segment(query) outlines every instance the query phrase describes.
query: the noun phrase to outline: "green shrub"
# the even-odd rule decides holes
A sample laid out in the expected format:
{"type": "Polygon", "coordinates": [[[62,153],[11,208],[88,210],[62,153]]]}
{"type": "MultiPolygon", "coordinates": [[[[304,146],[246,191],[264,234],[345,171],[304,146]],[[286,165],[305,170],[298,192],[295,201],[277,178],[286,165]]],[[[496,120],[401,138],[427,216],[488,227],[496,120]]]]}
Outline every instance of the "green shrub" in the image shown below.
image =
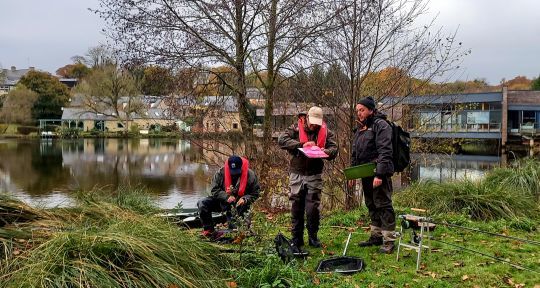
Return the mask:
{"type": "Polygon", "coordinates": [[[20,134],[24,135],[28,135],[33,132],[39,132],[39,128],[38,127],[30,126],[18,126],[17,128],[17,132],[20,134]]]}
{"type": "Polygon", "coordinates": [[[139,134],[140,130],[140,128],[138,124],[137,123],[133,123],[129,128],[129,132],[135,134],[139,134]]]}
{"type": "Polygon", "coordinates": [[[6,132],[9,125],[5,124],[0,124],[0,134],[4,134],[6,132]]]}
{"type": "Polygon", "coordinates": [[[60,137],[63,138],[71,139],[74,138],[79,138],[81,130],[78,128],[74,128],[62,127],[59,131],[60,137]]]}

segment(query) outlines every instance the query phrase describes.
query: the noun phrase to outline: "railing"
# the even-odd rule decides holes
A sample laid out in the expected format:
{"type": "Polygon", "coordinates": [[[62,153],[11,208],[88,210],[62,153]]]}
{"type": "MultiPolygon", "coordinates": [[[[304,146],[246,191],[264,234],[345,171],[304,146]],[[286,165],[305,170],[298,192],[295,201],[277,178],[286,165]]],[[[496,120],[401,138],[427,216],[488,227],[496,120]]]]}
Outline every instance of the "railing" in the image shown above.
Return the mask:
{"type": "Polygon", "coordinates": [[[447,124],[443,125],[435,124],[428,124],[418,127],[409,129],[410,131],[417,132],[443,132],[447,133],[458,132],[501,132],[501,123],[492,123],[488,124],[447,124]]]}
{"type": "Polygon", "coordinates": [[[540,135],[540,129],[537,129],[535,123],[528,123],[526,124],[521,124],[519,130],[519,134],[522,135],[528,135],[533,136],[540,135]]]}

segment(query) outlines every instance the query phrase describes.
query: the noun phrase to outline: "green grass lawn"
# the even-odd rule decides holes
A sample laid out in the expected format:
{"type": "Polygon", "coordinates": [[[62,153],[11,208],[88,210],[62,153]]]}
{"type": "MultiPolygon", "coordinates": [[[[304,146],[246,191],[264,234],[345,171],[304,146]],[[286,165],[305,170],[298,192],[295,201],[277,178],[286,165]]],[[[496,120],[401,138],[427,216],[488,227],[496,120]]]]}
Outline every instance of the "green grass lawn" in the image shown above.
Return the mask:
{"type": "MultiPolygon", "coordinates": [[[[363,228],[369,224],[366,210],[360,209],[352,212],[336,212],[325,216],[321,223],[320,238],[324,246],[321,250],[307,246],[310,255],[305,261],[301,260],[285,265],[275,261],[267,262],[262,261],[244,270],[256,275],[250,277],[266,277],[271,266],[282,265],[281,273],[291,270],[299,274],[295,279],[284,277],[284,281],[278,281],[280,271],[274,277],[274,283],[263,287],[309,287],[314,286],[327,287],[507,287],[538,287],[540,283],[540,247],[512,240],[441,226],[437,226],[433,234],[437,239],[478,251],[518,264],[539,273],[521,270],[495,260],[432,241],[432,252],[423,254],[420,271],[416,271],[416,252],[405,250],[396,262],[396,253],[389,255],[378,254],[378,247],[361,248],[356,244],[370,236],[363,228]],[[314,272],[319,262],[333,256],[339,256],[343,251],[349,231],[353,232],[347,255],[363,258],[366,264],[365,271],[349,276],[337,274],[318,274],[314,272]]],[[[470,221],[462,216],[446,216],[443,220],[468,227],[539,241],[540,233],[536,228],[540,226],[538,221],[527,220],[479,222],[470,221]],[[520,222],[526,223],[519,227],[520,222]]],[[[263,255],[273,255],[273,238],[280,230],[288,237],[289,218],[288,214],[274,215],[270,221],[264,214],[257,214],[254,226],[258,236],[249,238],[244,245],[255,247],[263,255]]],[[[244,287],[246,277],[237,273],[238,287],[244,287]]]]}

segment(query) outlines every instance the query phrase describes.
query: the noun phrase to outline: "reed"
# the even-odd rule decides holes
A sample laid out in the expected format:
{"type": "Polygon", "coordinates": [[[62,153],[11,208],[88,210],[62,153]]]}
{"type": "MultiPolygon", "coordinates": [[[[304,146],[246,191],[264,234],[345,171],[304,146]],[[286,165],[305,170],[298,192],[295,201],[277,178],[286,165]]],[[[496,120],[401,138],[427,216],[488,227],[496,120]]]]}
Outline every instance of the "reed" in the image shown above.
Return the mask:
{"type": "Polygon", "coordinates": [[[464,213],[474,219],[479,220],[489,220],[502,218],[507,219],[512,219],[516,217],[523,216],[532,217],[537,215],[537,205],[532,196],[522,190],[515,187],[509,187],[488,181],[481,181],[477,182],[469,179],[462,180],[444,183],[439,183],[432,181],[422,181],[414,183],[402,192],[397,193],[394,199],[397,205],[403,207],[411,207],[424,208],[428,209],[432,215],[452,213],[464,213]]]}

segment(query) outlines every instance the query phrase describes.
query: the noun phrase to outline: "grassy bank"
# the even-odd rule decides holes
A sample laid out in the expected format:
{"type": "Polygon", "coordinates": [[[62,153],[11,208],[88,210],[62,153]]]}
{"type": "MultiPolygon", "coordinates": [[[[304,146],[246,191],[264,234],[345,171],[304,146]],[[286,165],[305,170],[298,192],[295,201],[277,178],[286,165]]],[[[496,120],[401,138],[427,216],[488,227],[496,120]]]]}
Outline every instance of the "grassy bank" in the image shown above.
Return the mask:
{"type": "MultiPolygon", "coordinates": [[[[407,250],[397,262],[395,255],[379,255],[377,247],[361,248],[356,244],[368,237],[369,216],[365,208],[347,212],[339,211],[324,211],[319,236],[324,245],[322,249],[307,248],[311,256],[285,264],[276,254],[273,239],[279,231],[289,236],[290,220],[288,213],[272,214],[266,211],[255,212],[253,222],[254,236],[246,238],[242,243],[219,246],[197,239],[198,230],[183,230],[154,216],[158,210],[142,188],[122,188],[112,194],[96,191],[77,194],[78,206],[67,209],[36,209],[5,197],[0,199],[0,282],[6,287],[352,287],[535,287],[540,284],[540,246],[445,226],[439,224],[433,234],[436,241],[431,242],[432,251],[423,255],[420,271],[416,271],[416,253],[407,250]],[[334,274],[318,274],[314,272],[319,261],[342,254],[349,231],[354,233],[346,255],[363,258],[366,264],[365,271],[349,276],[334,274]],[[493,259],[475,254],[447,244],[460,246],[515,263],[535,272],[519,269],[493,259]],[[223,254],[225,248],[235,253],[223,254]]],[[[482,181],[474,182],[466,180],[440,184],[431,182],[415,184],[395,197],[396,214],[410,213],[410,207],[427,208],[434,220],[526,239],[540,240],[538,205],[538,162],[521,162],[514,167],[495,170],[482,181]]]]}
{"type": "MultiPolygon", "coordinates": [[[[366,229],[369,224],[368,214],[365,208],[353,211],[328,213],[322,220],[320,237],[324,245],[323,249],[306,248],[311,254],[304,262],[302,260],[285,265],[278,261],[269,263],[261,256],[259,264],[249,269],[247,275],[240,274],[235,277],[240,287],[258,287],[256,286],[241,286],[250,282],[254,275],[261,279],[276,271],[297,271],[295,282],[274,281],[278,283],[292,283],[292,286],[266,286],[270,287],[458,287],[533,287],[540,284],[540,274],[521,270],[495,260],[461,250],[432,240],[433,252],[424,254],[420,270],[416,271],[416,254],[410,251],[402,253],[403,258],[396,262],[396,255],[380,255],[377,247],[361,248],[356,244],[366,239],[369,235],[366,229]],[[366,271],[349,276],[334,274],[314,274],[318,261],[342,254],[349,231],[354,233],[346,255],[361,257],[366,263],[366,271]],[[526,284],[526,286],[515,286],[518,284],[526,284]]],[[[439,225],[434,232],[436,239],[475,250],[516,263],[530,269],[540,272],[540,248],[533,245],[471,232],[454,229],[439,225]]],[[[473,228],[529,239],[539,239],[540,221],[526,218],[482,222],[474,221],[464,215],[447,215],[436,219],[473,228]]],[[[248,239],[254,247],[259,247],[260,251],[272,251],[272,239],[279,231],[286,232],[289,221],[288,215],[273,215],[271,220],[259,219],[258,223],[266,223],[258,228],[259,235],[266,235],[258,239],[248,239]]],[[[411,212],[406,210],[398,209],[397,214],[411,212]]]]}

